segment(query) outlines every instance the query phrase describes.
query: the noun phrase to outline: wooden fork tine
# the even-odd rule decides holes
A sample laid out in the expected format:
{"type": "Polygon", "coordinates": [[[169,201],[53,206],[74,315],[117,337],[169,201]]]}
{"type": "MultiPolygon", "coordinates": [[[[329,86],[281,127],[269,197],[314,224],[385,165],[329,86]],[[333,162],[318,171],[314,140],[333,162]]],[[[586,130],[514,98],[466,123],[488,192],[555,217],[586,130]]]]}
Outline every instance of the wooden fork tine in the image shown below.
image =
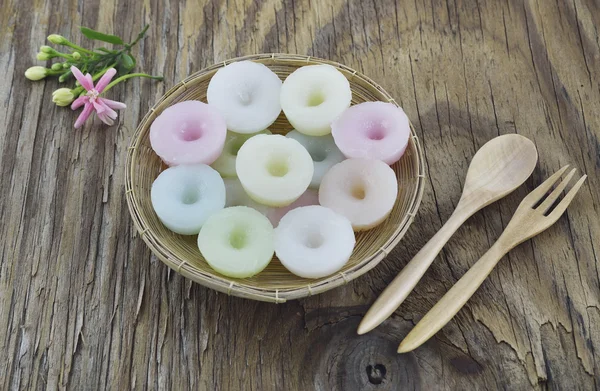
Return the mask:
{"type": "Polygon", "coordinates": [[[528,194],[524,200],[527,200],[527,202],[532,201],[532,206],[542,199],[543,197],[558,180],[567,169],[569,166],[568,164],[560,169],[540,185],[528,194]]]}
{"type": "Polygon", "coordinates": [[[538,208],[544,215],[550,208],[566,187],[569,183],[577,170],[578,169],[574,168],[569,173],[557,187],[552,191],[538,208]]]}
{"type": "Polygon", "coordinates": [[[582,176],[576,183],[556,207],[547,217],[556,220],[563,214],[577,193],[579,189],[583,184],[587,177],[587,175],[582,176]]]}

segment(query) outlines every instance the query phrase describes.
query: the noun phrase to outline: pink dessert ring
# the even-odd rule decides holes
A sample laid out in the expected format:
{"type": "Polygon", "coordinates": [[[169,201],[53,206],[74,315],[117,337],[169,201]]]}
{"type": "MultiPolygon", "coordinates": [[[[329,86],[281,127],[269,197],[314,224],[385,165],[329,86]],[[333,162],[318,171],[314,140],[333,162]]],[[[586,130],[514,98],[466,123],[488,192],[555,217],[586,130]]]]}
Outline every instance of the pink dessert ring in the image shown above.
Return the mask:
{"type": "Polygon", "coordinates": [[[150,128],[150,140],[152,148],[163,161],[170,166],[185,164],[212,164],[219,156],[223,149],[227,131],[225,120],[216,109],[202,102],[193,100],[178,103],[166,109],[155,119],[150,128]]]}
{"type": "Polygon", "coordinates": [[[379,102],[365,102],[351,107],[344,111],[331,125],[333,137],[338,148],[348,158],[363,158],[380,160],[390,165],[398,161],[405,152],[410,137],[410,126],[408,118],[402,109],[391,103],[379,102]]]}

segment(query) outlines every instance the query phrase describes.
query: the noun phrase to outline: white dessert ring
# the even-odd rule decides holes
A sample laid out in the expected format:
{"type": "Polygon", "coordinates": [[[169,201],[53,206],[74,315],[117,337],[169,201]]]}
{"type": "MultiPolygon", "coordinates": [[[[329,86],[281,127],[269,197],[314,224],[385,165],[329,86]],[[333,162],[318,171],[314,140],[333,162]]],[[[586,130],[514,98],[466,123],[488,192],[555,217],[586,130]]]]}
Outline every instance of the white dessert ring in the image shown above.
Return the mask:
{"type": "Polygon", "coordinates": [[[276,74],[263,64],[250,61],[238,61],[227,65],[217,71],[210,81],[207,91],[207,100],[210,105],[216,107],[225,118],[229,130],[239,133],[254,133],[264,130],[274,122],[281,112],[280,93],[282,82],[276,74]]]}
{"type": "Polygon", "coordinates": [[[318,278],[327,276],[339,270],[345,265],[352,253],[355,242],[355,236],[349,220],[328,208],[320,206],[307,206],[293,209],[283,217],[275,231],[275,251],[282,264],[291,272],[301,277],[308,278],[318,278]]]}

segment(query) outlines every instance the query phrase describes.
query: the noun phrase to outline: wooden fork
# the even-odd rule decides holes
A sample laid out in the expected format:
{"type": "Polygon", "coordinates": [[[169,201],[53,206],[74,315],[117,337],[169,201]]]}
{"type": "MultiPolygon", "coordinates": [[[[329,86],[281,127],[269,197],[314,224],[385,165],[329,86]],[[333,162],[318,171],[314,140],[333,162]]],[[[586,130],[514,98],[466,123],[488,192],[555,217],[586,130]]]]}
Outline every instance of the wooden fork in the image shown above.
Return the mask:
{"type": "Polygon", "coordinates": [[[503,256],[514,247],[540,233],[556,222],[565,211],[586,179],[586,175],[582,176],[554,209],[549,211],[574,175],[577,169],[571,170],[561,183],[544,199],[544,197],[567,169],[568,165],[557,172],[526,196],[520,204],[505,230],[495,243],[465,274],[419,322],[410,332],[401,343],[398,349],[399,353],[409,352],[423,344],[452,319],[471,297],[483,282],[503,256]]]}

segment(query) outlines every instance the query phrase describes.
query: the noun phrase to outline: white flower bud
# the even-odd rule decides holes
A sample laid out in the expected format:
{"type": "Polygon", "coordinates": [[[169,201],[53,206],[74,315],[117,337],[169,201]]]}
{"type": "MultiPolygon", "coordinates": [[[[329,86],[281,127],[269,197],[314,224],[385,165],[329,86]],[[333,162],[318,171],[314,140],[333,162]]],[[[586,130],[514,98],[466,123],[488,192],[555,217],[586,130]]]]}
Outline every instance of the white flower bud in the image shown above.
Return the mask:
{"type": "Polygon", "coordinates": [[[36,58],[38,59],[36,60],[44,61],[48,60],[52,58],[53,57],[48,54],[43,52],[38,52],[36,58]]]}
{"type": "Polygon", "coordinates": [[[48,72],[48,69],[44,67],[40,66],[35,66],[28,68],[25,73],[26,78],[27,78],[34,81],[40,80],[46,77],[48,72]]]}
{"type": "Polygon", "coordinates": [[[77,60],[81,59],[81,56],[79,52],[73,52],[72,55],[73,59],[77,60]]]}
{"type": "Polygon", "coordinates": [[[55,50],[50,47],[45,45],[44,45],[40,47],[40,51],[44,53],[51,53],[55,50]]]}
{"type": "Polygon", "coordinates": [[[56,44],[58,45],[63,44],[67,41],[66,40],[63,36],[56,34],[52,34],[47,37],[47,38],[51,43],[56,44]]]}
{"type": "Polygon", "coordinates": [[[67,88],[62,88],[55,90],[52,95],[52,101],[59,106],[68,106],[74,99],[74,95],[71,89],[67,88]]]}

